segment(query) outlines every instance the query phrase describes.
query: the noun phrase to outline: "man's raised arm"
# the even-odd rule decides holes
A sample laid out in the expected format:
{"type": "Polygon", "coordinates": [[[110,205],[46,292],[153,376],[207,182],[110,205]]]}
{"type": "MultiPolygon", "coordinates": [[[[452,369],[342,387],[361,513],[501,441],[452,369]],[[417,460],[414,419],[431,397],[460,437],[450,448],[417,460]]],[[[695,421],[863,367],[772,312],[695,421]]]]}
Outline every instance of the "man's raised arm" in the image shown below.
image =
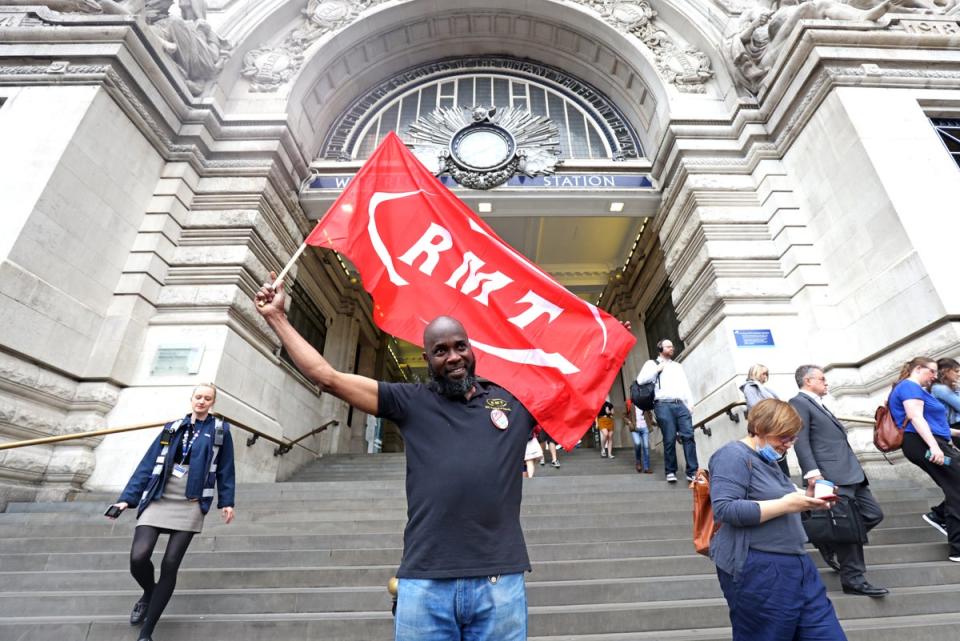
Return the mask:
{"type": "MultiPolygon", "coordinates": [[[[378,382],[370,378],[354,374],[342,373],[333,368],[313,346],[303,338],[289,322],[284,309],[285,295],[282,282],[275,290],[269,284],[265,284],[255,296],[257,310],[277,335],[296,366],[307,378],[319,386],[322,391],[330,393],[363,412],[376,415],[378,408],[378,382]]],[[[270,275],[271,283],[276,279],[276,274],[272,271],[270,275]]]]}

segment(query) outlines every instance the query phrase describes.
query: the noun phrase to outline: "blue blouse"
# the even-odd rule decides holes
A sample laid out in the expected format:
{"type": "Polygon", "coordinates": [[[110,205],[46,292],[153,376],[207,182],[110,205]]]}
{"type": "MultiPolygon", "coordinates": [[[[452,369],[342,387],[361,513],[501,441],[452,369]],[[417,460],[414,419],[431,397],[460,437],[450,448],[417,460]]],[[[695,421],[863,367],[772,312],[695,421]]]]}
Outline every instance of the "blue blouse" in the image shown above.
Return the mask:
{"type": "MultiPolygon", "coordinates": [[[[889,410],[897,426],[901,426],[906,418],[906,413],[903,402],[907,400],[923,400],[923,416],[934,435],[947,440],[951,440],[951,434],[947,418],[947,408],[936,398],[912,380],[906,379],[896,385],[889,399],[889,410]]],[[[912,422],[908,422],[904,431],[908,432],[917,433],[912,422]]]]}
{"type": "Polygon", "coordinates": [[[718,569],[737,577],[742,569],[749,549],[784,554],[804,555],[807,538],[798,513],[784,515],[762,523],[759,501],[781,498],[786,494],[796,491],[796,487],[775,463],[767,462],[745,443],[736,441],[725,445],[715,452],[709,461],[711,502],[715,520],[722,524],[711,542],[710,554],[718,569]]]}

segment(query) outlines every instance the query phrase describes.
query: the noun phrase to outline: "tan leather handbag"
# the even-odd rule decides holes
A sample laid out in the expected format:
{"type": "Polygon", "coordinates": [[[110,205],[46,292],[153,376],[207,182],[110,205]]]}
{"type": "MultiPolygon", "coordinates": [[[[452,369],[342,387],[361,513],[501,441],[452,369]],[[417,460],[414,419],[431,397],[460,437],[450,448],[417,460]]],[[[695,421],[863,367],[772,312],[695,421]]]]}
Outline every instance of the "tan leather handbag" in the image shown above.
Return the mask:
{"type": "Polygon", "coordinates": [[[696,552],[709,557],[710,542],[721,525],[715,522],[710,497],[710,489],[709,472],[704,469],[699,469],[690,485],[693,493],[693,539],[696,552]]]}
{"type": "Polygon", "coordinates": [[[875,413],[875,421],[873,439],[874,444],[878,450],[884,453],[896,451],[902,448],[904,437],[904,431],[908,418],[904,419],[903,424],[898,427],[895,422],[889,409],[888,402],[883,405],[878,407],[875,413]]]}

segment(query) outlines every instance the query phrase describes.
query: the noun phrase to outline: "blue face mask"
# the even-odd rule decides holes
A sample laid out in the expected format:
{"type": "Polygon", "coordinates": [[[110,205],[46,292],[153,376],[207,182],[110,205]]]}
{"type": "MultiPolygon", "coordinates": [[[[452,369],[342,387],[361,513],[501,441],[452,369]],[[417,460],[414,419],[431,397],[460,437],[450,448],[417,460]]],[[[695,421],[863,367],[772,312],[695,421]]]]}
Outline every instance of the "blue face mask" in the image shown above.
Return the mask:
{"type": "Polygon", "coordinates": [[[781,454],[774,449],[771,445],[767,444],[762,448],[756,451],[765,461],[772,463],[778,462],[781,458],[781,454]]]}

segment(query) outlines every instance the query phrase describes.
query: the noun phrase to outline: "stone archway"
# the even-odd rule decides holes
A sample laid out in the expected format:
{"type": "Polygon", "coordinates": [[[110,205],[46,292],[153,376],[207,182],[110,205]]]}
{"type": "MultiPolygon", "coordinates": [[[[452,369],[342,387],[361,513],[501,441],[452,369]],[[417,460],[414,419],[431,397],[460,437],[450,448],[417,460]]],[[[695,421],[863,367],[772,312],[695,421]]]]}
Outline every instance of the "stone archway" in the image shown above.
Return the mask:
{"type": "Polygon", "coordinates": [[[514,2],[467,0],[439,10],[435,4],[416,0],[386,5],[342,0],[312,1],[300,17],[271,33],[250,35],[242,45],[244,82],[223,81],[235,106],[252,107],[260,103],[286,111],[305,157],[314,157],[333,122],[363,90],[407,69],[436,59],[475,55],[506,54],[557,66],[592,83],[619,105],[633,125],[645,135],[644,146],[655,150],[665,134],[672,104],[686,101],[716,103],[727,90],[727,73],[709,46],[683,39],[694,37],[705,42],[694,21],[669,8],[669,25],[644,1],[562,3],[557,0],[535,0],[518,7],[514,2]]]}

